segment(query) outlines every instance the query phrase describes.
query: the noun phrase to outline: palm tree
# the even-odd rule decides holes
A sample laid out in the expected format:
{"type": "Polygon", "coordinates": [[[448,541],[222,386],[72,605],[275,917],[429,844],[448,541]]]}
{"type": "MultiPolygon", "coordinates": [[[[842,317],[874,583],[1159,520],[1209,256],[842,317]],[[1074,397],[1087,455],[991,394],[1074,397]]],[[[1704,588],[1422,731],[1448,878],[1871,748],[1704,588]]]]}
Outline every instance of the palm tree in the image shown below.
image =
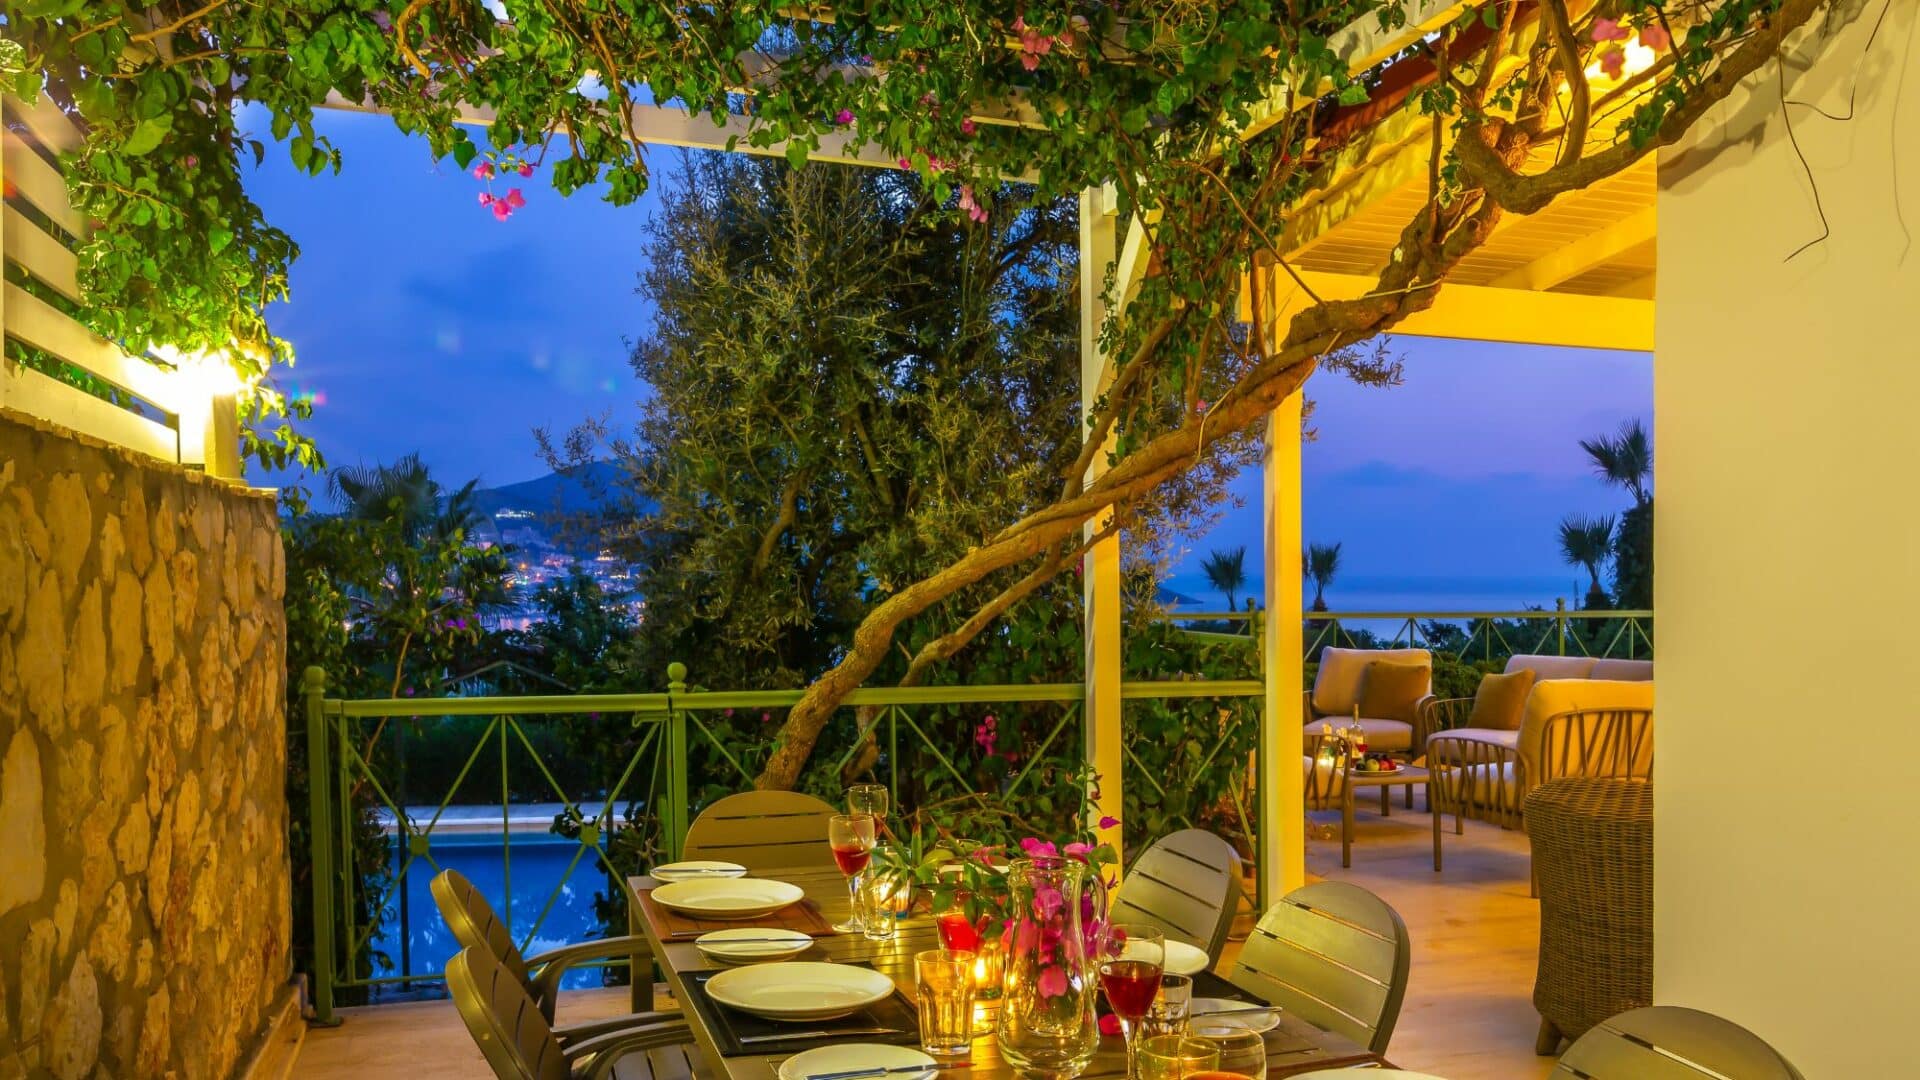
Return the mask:
{"type": "Polygon", "coordinates": [[[1313,611],[1328,611],[1324,598],[1324,591],[1333,581],[1338,571],[1342,544],[1337,542],[1330,545],[1316,543],[1310,544],[1302,559],[1304,573],[1315,585],[1315,596],[1311,607],[1313,611]]]}
{"type": "Polygon", "coordinates": [[[1637,504],[1645,505],[1651,498],[1649,487],[1653,469],[1653,454],[1650,438],[1641,421],[1635,417],[1623,423],[1616,436],[1581,440],[1580,445],[1588,455],[1597,474],[1607,482],[1624,488],[1631,492],[1637,504]]]}
{"type": "Polygon", "coordinates": [[[1615,519],[1610,515],[1592,519],[1576,513],[1563,519],[1559,527],[1561,551],[1567,564],[1585,567],[1591,577],[1585,605],[1588,610],[1607,607],[1607,595],[1600,581],[1600,569],[1611,556],[1615,519]]]}
{"type": "Polygon", "coordinates": [[[1213,550],[1203,562],[1202,571],[1215,589],[1226,595],[1228,610],[1237,611],[1236,595],[1245,585],[1244,561],[1246,550],[1245,545],[1227,550],[1213,550]]]}
{"type": "Polygon", "coordinates": [[[333,471],[328,478],[329,490],[340,503],[347,517],[362,521],[393,521],[411,538],[449,539],[457,532],[470,532],[482,517],[472,497],[478,480],[471,480],[450,495],[432,476],[417,452],[403,456],[390,465],[344,466],[333,471]]]}

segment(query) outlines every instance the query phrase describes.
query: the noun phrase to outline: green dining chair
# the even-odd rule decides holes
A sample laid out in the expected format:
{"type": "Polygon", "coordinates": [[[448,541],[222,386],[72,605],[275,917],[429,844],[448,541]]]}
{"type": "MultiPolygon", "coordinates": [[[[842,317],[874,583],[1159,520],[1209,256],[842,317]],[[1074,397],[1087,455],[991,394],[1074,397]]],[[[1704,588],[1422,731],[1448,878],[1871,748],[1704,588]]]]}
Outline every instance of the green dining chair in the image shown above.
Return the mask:
{"type": "MultiPolygon", "coordinates": [[[[515,977],[538,1007],[548,1024],[553,1024],[560,982],[568,970],[586,961],[632,957],[634,979],[651,978],[651,947],[643,936],[618,936],[564,946],[530,957],[524,956],[508,928],[477,888],[465,876],[450,868],[433,877],[429,889],[447,926],[461,947],[483,949],[515,977]]],[[[570,1028],[562,1028],[563,1037],[571,1038],[575,1032],[570,1028]]],[[[671,1015],[641,1013],[634,1016],[671,1015]]]]}
{"type": "Polygon", "coordinates": [[[1240,889],[1241,861],[1229,842],[1206,830],[1188,829],[1175,832],[1157,840],[1129,867],[1112,901],[1109,919],[1114,922],[1142,922],[1159,927],[1167,936],[1206,950],[1210,963],[1218,962],[1235,916],[1240,889]]]}
{"type": "Polygon", "coordinates": [[[484,947],[468,946],[449,961],[444,972],[454,1005],[495,1076],[503,1080],[666,1080],[693,1076],[694,1070],[685,1048],[690,1035],[684,1023],[632,1023],[630,1017],[601,1022],[565,1046],[525,989],[523,982],[484,947]]]}
{"type": "Polygon", "coordinates": [[[827,839],[829,822],[837,810],[825,801],[800,792],[771,790],[747,792],[724,797],[707,806],[692,822],[683,844],[682,859],[730,861],[755,872],[801,867],[834,868],[834,860],[827,839]]]}
{"type": "Polygon", "coordinates": [[[1770,1045],[1746,1028],[1710,1013],[1678,1006],[1649,1006],[1626,1011],[1600,1023],[1570,1045],[1551,1074],[1552,1080],[1711,1080],[1725,1077],[1740,1080],[1803,1080],[1802,1074],[1770,1045]]]}
{"type": "Polygon", "coordinates": [[[1376,1054],[1385,1054],[1403,1004],[1410,968],[1410,935],[1400,915],[1372,892],[1344,882],[1321,881],[1291,891],[1265,913],[1242,948],[1228,980],[1236,986],[1323,1029],[1342,1034],[1376,1054]]]}

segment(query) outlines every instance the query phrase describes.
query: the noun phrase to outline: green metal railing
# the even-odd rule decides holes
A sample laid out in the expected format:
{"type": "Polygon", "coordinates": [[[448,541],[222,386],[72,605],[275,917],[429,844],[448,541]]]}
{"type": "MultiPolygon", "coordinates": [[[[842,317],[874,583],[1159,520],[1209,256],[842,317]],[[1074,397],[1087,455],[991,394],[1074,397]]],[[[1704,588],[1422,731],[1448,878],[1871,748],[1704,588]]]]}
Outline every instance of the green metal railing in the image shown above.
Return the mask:
{"type": "MultiPolygon", "coordinates": [[[[744,790],[754,775],[716,733],[714,721],[726,713],[784,710],[798,701],[801,691],[689,691],[684,665],[673,664],[666,692],[641,694],[375,699],[329,699],[322,671],[309,668],[303,682],[310,777],[311,852],[315,932],[314,997],[318,1018],[331,1020],[338,991],[438,982],[438,972],[377,975],[362,964],[382,913],[396,896],[404,899],[409,873],[439,871],[434,837],[483,756],[498,762],[500,827],[510,838],[513,808],[531,801],[514,793],[510,767],[518,763],[575,823],[577,846],[563,876],[549,888],[520,945],[531,943],[578,867],[596,867],[625,882],[608,849],[620,806],[640,805],[658,822],[662,855],[678,857],[695,803],[689,767],[696,747],[706,757],[708,789],[744,790]],[[582,797],[569,792],[532,737],[543,724],[597,715],[601,722],[625,720],[636,734],[619,753],[613,782],[582,797]],[[451,785],[434,807],[413,806],[392,758],[398,730],[460,717],[485,719],[451,785]],[[391,818],[398,864],[375,895],[368,895],[355,839],[368,827],[360,817],[368,801],[391,818]]],[[[836,735],[851,744],[825,765],[834,778],[872,741],[879,745],[878,762],[906,811],[917,793],[929,799],[965,792],[1005,800],[1034,787],[1037,767],[1054,747],[1071,746],[1077,759],[1085,687],[1074,684],[867,688],[855,691],[834,718],[836,735]],[[1038,742],[1020,747],[1021,767],[984,793],[954,751],[931,736],[927,711],[964,707],[1023,710],[1042,720],[1038,742]]],[[[1257,680],[1123,682],[1122,702],[1260,699],[1265,687],[1257,680]]],[[[1243,731],[1244,716],[1225,709],[1195,755],[1210,763],[1243,731]]],[[[506,924],[515,925],[511,840],[502,844],[506,924]]],[[[1130,773],[1142,777],[1164,798],[1168,791],[1129,747],[1130,773]]],[[[1242,827],[1253,835],[1243,792],[1232,792],[1242,827]]]]}
{"type": "MultiPolygon", "coordinates": [[[[1384,647],[1425,646],[1463,661],[1478,655],[1485,660],[1520,653],[1639,659],[1651,658],[1653,651],[1653,611],[1644,609],[1574,610],[1557,601],[1555,610],[1499,611],[1452,611],[1304,612],[1306,626],[1305,655],[1312,656],[1323,646],[1359,647],[1371,643],[1384,647]],[[1434,633],[1436,627],[1454,628],[1458,634],[1439,637],[1434,633]],[[1368,642],[1355,637],[1360,629],[1373,635],[1368,642]],[[1385,634],[1370,628],[1382,625],[1391,628],[1385,634]]],[[[1173,612],[1158,617],[1177,624],[1217,622],[1251,623],[1256,634],[1265,612],[1255,609],[1250,611],[1173,612]]],[[[1188,629],[1188,634],[1210,641],[1249,643],[1257,639],[1252,634],[1188,629]]]]}

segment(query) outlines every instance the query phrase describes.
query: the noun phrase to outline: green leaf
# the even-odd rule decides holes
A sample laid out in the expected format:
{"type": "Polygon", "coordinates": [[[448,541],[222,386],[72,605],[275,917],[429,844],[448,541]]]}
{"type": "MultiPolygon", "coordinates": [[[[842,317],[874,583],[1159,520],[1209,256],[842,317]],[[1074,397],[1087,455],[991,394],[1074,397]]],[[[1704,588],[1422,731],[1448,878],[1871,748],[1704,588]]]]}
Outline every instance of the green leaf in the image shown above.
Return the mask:
{"type": "Polygon", "coordinates": [[[172,120],[169,115],[139,120],[135,125],[132,132],[122,144],[121,149],[123,153],[134,156],[142,156],[156,149],[172,129],[172,120]]]}
{"type": "Polygon", "coordinates": [[[797,140],[790,140],[787,145],[784,152],[786,160],[790,166],[797,169],[803,167],[808,161],[809,149],[804,142],[797,140]]]}
{"type": "Polygon", "coordinates": [[[462,170],[466,170],[477,155],[478,149],[470,139],[463,137],[452,145],[451,152],[457,166],[462,170]]]}
{"type": "Polygon", "coordinates": [[[1339,103],[1343,105],[1357,105],[1366,103],[1369,99],[1369,92],[1363,83],[1356,81],[1341,87],[1338,96],[1339,103]]]}

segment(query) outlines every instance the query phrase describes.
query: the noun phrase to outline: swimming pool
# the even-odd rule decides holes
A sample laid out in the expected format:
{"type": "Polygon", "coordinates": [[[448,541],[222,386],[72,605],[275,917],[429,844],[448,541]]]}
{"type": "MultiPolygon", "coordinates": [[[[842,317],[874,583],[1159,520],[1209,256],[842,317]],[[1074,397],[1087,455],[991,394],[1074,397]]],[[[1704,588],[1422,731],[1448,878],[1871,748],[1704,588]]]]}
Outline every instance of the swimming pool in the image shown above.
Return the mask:
{"type": "MultiPolygon", "coordinates": [[[[573,863],[582,846],[578,841],[550,833],[492,833],[434,834],[430,846],[431,860],[417,856],[406,869],[403,887],[394,890],[372,948],[386,955],[392,966],[376,975],[438,975],[458,948],[436,909],[428,884],[440,868],[456,870],[470,879],[507,923],[524,952],[530,956],[563,945],[605,936],[593,905],[595,893],[608,887],[603,865],[590,850],[573,863]],[[508,867],[504,845],[511,842],[512,907],[507,902],[508,867]]],[[[571,970],[562,981],[565,988],[599,986],[603,974],[597,967],[571,970]]],[[[397,875],[407,859],[404,839],[395,833],[391,866],[397,875]]]]}

